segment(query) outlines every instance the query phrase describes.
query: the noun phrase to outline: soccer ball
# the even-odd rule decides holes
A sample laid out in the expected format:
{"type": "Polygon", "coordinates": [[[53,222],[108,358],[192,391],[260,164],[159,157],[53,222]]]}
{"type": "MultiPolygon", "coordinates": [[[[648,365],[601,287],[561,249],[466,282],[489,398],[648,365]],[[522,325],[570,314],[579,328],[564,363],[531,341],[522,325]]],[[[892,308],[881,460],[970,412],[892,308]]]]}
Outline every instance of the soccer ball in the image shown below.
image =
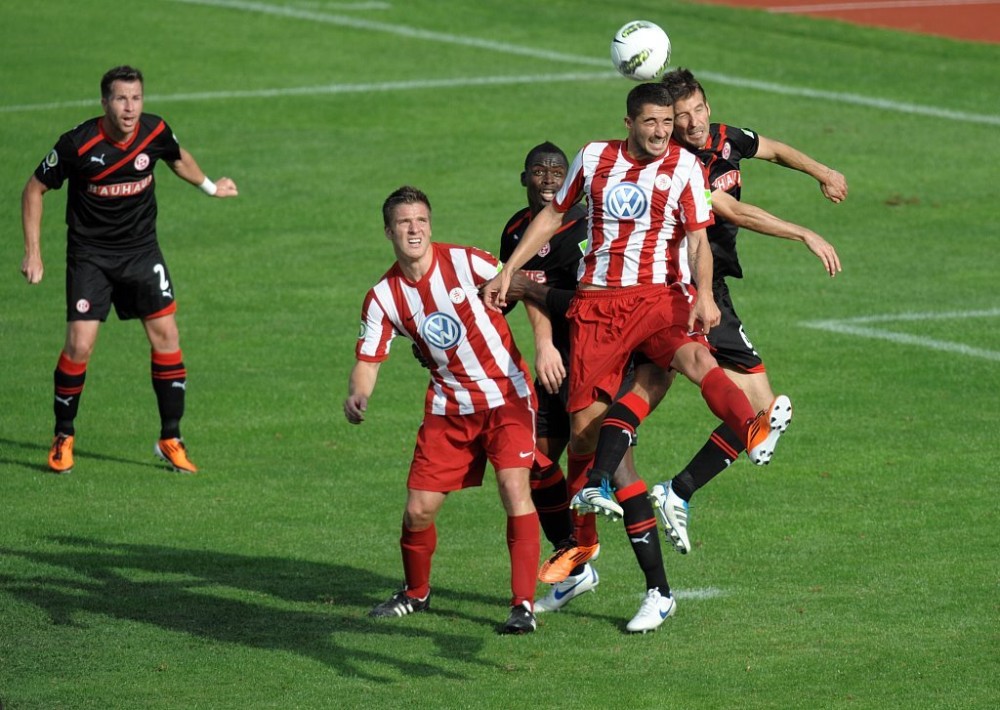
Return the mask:
{"type": "Polygon", "coordinates": [[[616,32],[610,46],[611,58],[616,69],[622,76],[635,81],[648,81],[658,79],[669,63],[671,52],[671,45],[669,37],[663,29],[652,22],[641,20],[635,20],[627,23],[616,32]]]}

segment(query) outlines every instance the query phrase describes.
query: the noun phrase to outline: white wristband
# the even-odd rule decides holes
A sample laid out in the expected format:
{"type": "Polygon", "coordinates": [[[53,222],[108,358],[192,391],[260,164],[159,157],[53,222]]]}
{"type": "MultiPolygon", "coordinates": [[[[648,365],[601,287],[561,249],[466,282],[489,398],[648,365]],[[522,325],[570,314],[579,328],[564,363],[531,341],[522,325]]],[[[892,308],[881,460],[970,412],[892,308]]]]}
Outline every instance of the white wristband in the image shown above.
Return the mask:
{"type": "Polygon", "coordinates": [[[198,187],[206,194],[210,196],[214,196],[217,191],[217,186],[211,179],[206,176],[203,182],[198,187]]]}

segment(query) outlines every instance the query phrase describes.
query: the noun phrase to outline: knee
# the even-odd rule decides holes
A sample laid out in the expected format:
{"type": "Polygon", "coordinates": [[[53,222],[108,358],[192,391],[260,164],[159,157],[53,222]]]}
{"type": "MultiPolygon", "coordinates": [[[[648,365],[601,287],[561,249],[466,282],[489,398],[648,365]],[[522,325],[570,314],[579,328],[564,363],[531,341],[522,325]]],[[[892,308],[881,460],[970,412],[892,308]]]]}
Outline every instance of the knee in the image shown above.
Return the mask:
{"type": "Polygon", "coordinates": [[[408,530],[415,532],[425,530],[433,525],[437,511],[432,510],[420,505],[411,503],[405,508],[403,518],[403,523],[408,530]]]}

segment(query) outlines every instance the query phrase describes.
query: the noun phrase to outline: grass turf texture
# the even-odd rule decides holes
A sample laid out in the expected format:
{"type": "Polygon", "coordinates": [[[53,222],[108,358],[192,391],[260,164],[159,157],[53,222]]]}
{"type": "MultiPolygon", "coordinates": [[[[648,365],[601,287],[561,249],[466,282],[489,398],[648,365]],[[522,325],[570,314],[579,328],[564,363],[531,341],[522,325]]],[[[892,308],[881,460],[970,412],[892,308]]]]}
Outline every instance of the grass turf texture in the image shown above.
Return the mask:
{"type": "MultiPolygon", "coordinates": [[[[525,198],[517,178],[526,149],[549,138],[572,154],[586,139],[622,136],[623,97],[630,87],[605,65],[610,34],[627,19],[645,17],[665,26],[674,43],[674,63],[701,72],[996,117],[997,48],[785,16],[672,3],[483,2],[458,4],[420,0],[352,11],[334,3],[241,4],[141,3],[122,16],[119,4],[54,2],[5,7],[0,46],[5,75],[0,150],[4,199],[0,328],[4,364],[0,394],[0,698],[5,708],[220,707],[476,707],[608,705],[637,707],[992,707],[998,695],[997,515],[994,449],[1000,365],[991,359],[805,328],[802,322],[899,313],[997,311],[996,126],[764,91],[705,79],[716,118],[792,143],[846,173],[852,190],[845,205],[829,205],[809,178],[750,161],[745,172],[745,198],[817,230],[837,245],[846,271],[832,281],[802,247],[745,234],[740,246],[749,281],[733,285],[737,304],[780,389],[792,395],[797,416],[771,467],[758,471],[743,459],[695,498],[692,555],[665,553],[671,583],[681,595],[678,614],[653,636],[627,637],[622,628],[641,602],[641,580],[620,528],[602,523],[601,586],[521,639],[497,636],[508,597],[503,515],[492,484],[451,497],[441,516],[432,613],[401,620],[372,622],[366,613],[400,584],[398,536],[406,468],[422,403],[424,374],[402,346],[385,366],[365,425],[349,428],[340,414],[362,295],[392,260],[378,215],[382,198],[401,183],[419,184],[433,199],[435,238],[496,249],[500,227],[525,198]],[[51,428],[51,377],[63,331],[64,191],[47,196],[43,233],[46,279],[31,289],[20,280],[19,191],[61,131],[98,112],[97,82],[104,69],[133,62],[147,74],[147,110],[164,116],[211,176],[232,175],[242,190],[238,201],[212,202],[160,169],[160,236],[177,288],[190,394],[185,429],[199,476],[171,475],[151,457],[156,425],[145,341],[137,324],[111,320],[102,330],[78,421],[77,468],[70,476],[50,476],[43,465],[51,428]],[[590,80],[183,100],[178,94],[607,71],[590,80]],[[583,56],[578,64],[329,22],[329,15],[583,56]],[[250,11],[251,7],[289,7],[297,16],[250,11]]],[[[643,428],[637,462],[650,484],[681,467],[715,424],[692,386],[681,382],[643,428]]],[[[897,333],[1000,352],[997,316],[875,324],[897,333]]],[[[526,353],[531,342],[523,315],[511,318],[526,353]]]]}

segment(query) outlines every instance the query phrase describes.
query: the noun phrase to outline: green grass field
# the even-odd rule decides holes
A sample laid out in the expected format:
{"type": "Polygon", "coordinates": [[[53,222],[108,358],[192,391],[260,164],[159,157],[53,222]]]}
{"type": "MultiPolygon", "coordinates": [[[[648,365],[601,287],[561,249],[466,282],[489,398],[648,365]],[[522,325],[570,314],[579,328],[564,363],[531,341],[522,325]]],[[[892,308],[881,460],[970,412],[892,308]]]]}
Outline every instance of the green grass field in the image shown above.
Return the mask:
{"type": "MultiPolygon", "coordinates": [[[[364,3],[200,0],[122,3],[53,1],[4,5],[0,34],[1,264],[0,309],[0,702],[3,708],[773,708],[993,708],[1000,698],[996,433],[1000,418],[1000,231],[996,216],[999,48],[794,17],[668,2],[497,1],[364,3]],[[520,639],[497,635],[508,597],[504,517],[492,483],[451,497],[440,518],[432,613],[381,624],[366,615],[401,582],[398,542],[405,478],[427,378],[403,344],[383,370],[365,425],[351,428],[341,413],[363,294],[392,261],[378,212],[384,196],[404,182],[421,186],[435,203],[435,238],[497,249],[499,230],[525,199],[517,178],[526,149],[549,138],[573,154],[587,139],[621,137],[627,82],[610,71],[606,48],[615,28],[637,16],[657,21],[674,39],[674,66],[690,66],[707,84],[715,118],[789,142],[846,173],[851,191],[847,203],[831,206],[808,177],[751,161],[744,173],[744,198],[820,232],[837,246],[845,271],[833,281],[801,246],[745,234],[740,247],[748,279],[732,291],[777,388],[792,395],[797,417],[772,466],[760,471],[743,459],[694,499],[691,556],[664,553],[679,612],[655,634],[630,638],[623,628],[641,601],[642,580],[620,528],[602,523],[601,586],[520,639]],[[46,279],[30,289],[21,278],[20,190],[61,132],[99,112],[98,80],[107,67],[130,62],[146,71],[146,110],[163,115],[210,176],[230,175],[242,190],[238,200],[211,201],[159,168],[160,241],[174,275],[189,383],[185,435],[201,474],[170,474],[150,454],[158,429],[145,340],[136,323],[107,322],[92,360],[77,429],[76,469],[67,477],[48,474],[44,461],[51,434],[51,375],[63,340],[64,191],[47,195],[43,234],[46,279]]],[[[681,382],[644,426],[637,461],[649,484],[674,474],[715,425],[694,388],[681,382]]],[[[511,318],[526,353],[532,342],[522,313],[511,318]]]]}

